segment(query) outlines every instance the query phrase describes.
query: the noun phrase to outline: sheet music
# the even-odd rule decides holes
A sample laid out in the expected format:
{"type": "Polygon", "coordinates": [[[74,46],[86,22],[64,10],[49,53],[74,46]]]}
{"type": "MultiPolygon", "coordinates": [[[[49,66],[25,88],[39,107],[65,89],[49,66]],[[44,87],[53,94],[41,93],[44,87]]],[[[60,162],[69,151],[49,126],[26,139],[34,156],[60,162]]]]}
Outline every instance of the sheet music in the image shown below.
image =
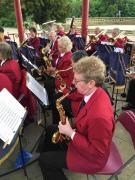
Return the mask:
{"type": "Polygon", "coordinates": [[[5,143],[10,144],[19,128],[25,115],[26,111],[26,109],[10,94],[7,89],[4,88],[0,93],[0,139],[5,142],[5,143]]]}
{"type": "Polygon", "coordinates": [[[44,105],[49,105],[48,100],[48,96],[45,88],[40,85],[28,72],[27,74],[27,85],[28,89],[30,89],[36,96],[37,97],[42,101],[44,105]]]}

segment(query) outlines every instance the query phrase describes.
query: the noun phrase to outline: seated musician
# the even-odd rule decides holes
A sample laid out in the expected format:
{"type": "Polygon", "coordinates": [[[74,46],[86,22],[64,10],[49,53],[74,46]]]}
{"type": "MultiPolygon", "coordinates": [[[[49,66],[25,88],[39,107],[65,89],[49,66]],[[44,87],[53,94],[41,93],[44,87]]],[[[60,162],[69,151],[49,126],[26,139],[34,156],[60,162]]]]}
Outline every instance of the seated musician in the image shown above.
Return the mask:
{"type": "MultiPolygon", "coordinates": [[[[102,170],[107,162],[109,156],[112,139],[114,128],[114,121],[113,110],[109,99],[103,89],[99,87],[103,82],[105,78],[105,66],[101,60],[96,57],[93,56],[89,57],[84,57],[74,65],[74,82],[78,92],[82,94],[84,98],[78,109],[78,114],[75,119],[74,129],[72,128],[67,117],[64,122],[65,123],[60,122],[58,126],[59,132],[65,135],[70,138],[69,143],[58,141],[58,144],[52,144],[52,133],[56,132],[57,126],[53,125],[47,128],[44,144],[44,152],[41,153],[39,161],[40,167],[42,171],[44,179],[45,180],[59,179],[60,180],[67,180],[67,179],[62,170],[62,167],[74,172],[92,174],[102,170]]],[[[55,142],[55,138],[53,138],[53,142],[55,142]]]]}
{"type": "Polygon", "coordinates": [[[58,52],[58,39],[57,35],[55,31],[51,31],[49,34],[49,36],[50,44],[49,42],[45,48],[48,53],[52,58],[53,59],[55,59],[55,57],[58,52]]]}
{"type": "Polygon", "coordinates": [[[58,41],[58,47],[59,51],[57,54],[57,58],[55,58],[53,62],[53,66],[52,67],[48,67],[48,73],[51,75],[45,80],[45,84],[44,85],[48,93],[48,95],[51,105],[54,104],[54,98],[55,90],[56,88],[58,92],[60,89],[60,85],[64,83],[67,87],[71,87],[73,79],[72,60],[71,62],[72,54],[71,50],[72,48],[72,43],[70,39],[66,36],[62,36],[58,41]],[[56,73],[57,72],[59,73],[56,73]]]}
{"type": "Polygon", "coordinates": [[[73,25],[70,29],[68,33],[66,34],[71,40],[71,42],[73,38],[77,36],[75,35],[79,35],[81,33],[77,32],[77,28],[76,25],[73,25]]]}
{"type": "Polygon", "coordinates": [[[73,25],[70,29],[68,33],[66,34],[71,40],[73,44],[72,52],[75,52],[76,50],[75,43],[74,39],[79,35],[81,34],[78,32],[77,31],[76,25],[73,25]]]}
{"type": "Polygon", "coordinates": [[[95,30],[95,36],[97,39],[97,43],[106,42],[108,39],[108,35],[107,34],[103,34],[103,31],[98,27],[96,27],[95,30]]]}
{"type": "Polygon", "coordinates": [[[31,94],[31,93],[26,86],[26,72],[23,73],[21,70],[18,62],[12,58],[12,50],[9,44],[5,42],[1,42],[0,45],[0,73],[2,73],[6,75],[12,83],[13,87],[12,93],[15,98],[18,99],[22,96],[20,95],[24,95],[24,96],[21,102],[24,107],[27,107],[28,111],[28,115],[27,118],[29,118],[24,121],[26,122],[33,120],[33,118],[36,108],[36,103],[34,98],[31,94]]]}
{"type": "Polygon", "coordinates": [[[30,34],[28,39],[27,42],[28,40],[27,45],[31,46],[37,50],[37,52],[39,52],[40,44],[40,40],[38,36],[37,38],[37,31],[35,27],[30,27],[29,30],[30,34]]]}
{"type": "Polygon", "coordinates": [[[4,35],[4,28],[2,27],[0,27],[0,42],[3,42],[7,40],[10,40],[10,37],[6,35],[4,35]]]}
{"type": "Polygon", "coordinates": [[[124,45],[128,40],[128,38],[126,37],[122,37],[124,38],[119,37],[121,33],[120,34],[120,29],[119,28],[116,28],[112,29],[112,37],[107,40],[113,43],[112,44],[116,47],[121,49],[121,53],[122,51],[123,53],[124,45]]]}
{"type": "Polygon", "coordinates": [[[11,81],[14,85],[13,94],[18,100],[19,96],[19,89],[21,81],[22,76],[21,75],[21,70],[17,61],[12,58],[12,51],[11,47],[8,43],[4,42],[1,42],[0,45],[0,72],[6,74],[11,81]]]}
{"type": "Polygon", "coordinates": [[[105,34],[103,34],[103,31],[98,27],[96,27],[94,31],[95,33],[95,35],[91,35],[89,38],[89,42],[86,47],[87,54],[90,56],[91,55],[96,51],[96,45],[107,41],[108,40],[108,36],[105,34]]]}
{"type": "Polygon", "coordinates": [[[64,27],[60,24],[57,24],[56,26],[56,30],[57,36],[61,37],[65,35],[64,27]]]}

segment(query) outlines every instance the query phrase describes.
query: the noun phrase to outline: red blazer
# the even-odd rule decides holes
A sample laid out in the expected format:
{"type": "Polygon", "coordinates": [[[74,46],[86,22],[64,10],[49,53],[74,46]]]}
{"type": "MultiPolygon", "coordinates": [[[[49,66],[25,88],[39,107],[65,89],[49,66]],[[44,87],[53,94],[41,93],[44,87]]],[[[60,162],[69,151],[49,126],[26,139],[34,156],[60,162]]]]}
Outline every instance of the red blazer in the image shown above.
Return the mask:
{"type": "Polygon", "coordinates": [[[30,38],[28,41],[28,45],[32,46],[34,48],[38,51],[39,51],[40,45],[40,39],[37,37],[33,38],[30,38]]]}
{"type": "Polygon", "coordinates": [[[21,75],[21,70],[17,61],[15,60],[8,60],[4,62],[2,66],[0,66],[0,72],[6,74],[11,81],[13,85],[13,94],[16,98],[17,99],[18,99],[20,94],[19,91],[21,80],[22,76],[21,75]]]}
{"type": "Polygon", "coordinates": [[[12,95],[13,91],[13,87],[12,83],[8,77],[9,76],[4,75],[6,74],[0,73],[0,91],[4,88],[6,88],[12,95]]]}
{"type": "Polygon", "coordinates": [[[70,170],[75,172],[88,173],[95,173],[102,169],[105,165],[107,161],[110,151],[110,145],[112,141],[112,137],[114,129],[114,121],[113,110],[111,105],[110,100],[107,95],[102,88],[98,88],[95,93],[94,93],[90,99],[79,113],[75,119],[75,123],[76,133],[73,139],[70,143],[68,147],[67,156],[67,165],[70,170]]]}
{"type": "Polygon", "coordinates": [[[104,34],[105,35],[101,34],[99,37],[100,43],[102,41],[106,41],[104,42],[108,41],[108,37],[109,39],[108,35],[104,34]]]}
{"type": "Polygon", "coordinates": [[[124,48],[125,41],[124,38],[117,38],[114,44],[114,46],[118,47],[119,48],[124,48]]]}
{"type": "MultiPolygon", "coordinates": [[[[67,95],[67,99],[69,99],[71,103],[71,107],[72,111],[74,117],[76,117],[77,113],[78,113],[78,109],[80,104],[83,99],[83,95],[82,95],[76,90],[68,96],[67,95]]],[[[66,87],[63,91],[63,93],[64,95],[68,93],[69,91],[66,87]]]]}
{"type": "Polygon", "coordinates": [[[57,31],[57,36],[60,36],[61,37],[65,35],[65,32],[63,31],[59,31],[58,33],[57,31]]]}
{"type": "MultiPolygon", "coordinates": [[[[69,52],[65,53],[63,57],[61,59],[57,64],[56,66],[56,61],[57,59],[54,60],[54,65],[56,68],[56,70],[66,70],[64,71],[59,72],[59,73],[64,81],[66,83],[67,87],[71,87],[73,80],[73,78],[74,74],[73,76],[72,62],[71,60],[72,56],[72,52],[69,52]]],[[[56,89],[59,89],[60,85],[60,79],[59,81],[56,77],[55,81],[55,85],[56,89]]],[[[58,56],[60,55],[59,53],[58,56]]]]}

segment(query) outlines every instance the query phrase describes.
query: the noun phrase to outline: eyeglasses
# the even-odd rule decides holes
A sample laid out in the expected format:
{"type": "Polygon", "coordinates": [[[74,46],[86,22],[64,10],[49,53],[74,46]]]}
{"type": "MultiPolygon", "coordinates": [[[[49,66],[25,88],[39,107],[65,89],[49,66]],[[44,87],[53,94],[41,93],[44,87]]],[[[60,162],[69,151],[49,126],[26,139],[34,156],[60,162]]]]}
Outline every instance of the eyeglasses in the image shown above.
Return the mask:
{"type": "Polygon", "coordinates": [[[75,79],[73,80],[74,84],[76,84],[80,82],[86,82],[86,80],[79,80],[75,79]]]}

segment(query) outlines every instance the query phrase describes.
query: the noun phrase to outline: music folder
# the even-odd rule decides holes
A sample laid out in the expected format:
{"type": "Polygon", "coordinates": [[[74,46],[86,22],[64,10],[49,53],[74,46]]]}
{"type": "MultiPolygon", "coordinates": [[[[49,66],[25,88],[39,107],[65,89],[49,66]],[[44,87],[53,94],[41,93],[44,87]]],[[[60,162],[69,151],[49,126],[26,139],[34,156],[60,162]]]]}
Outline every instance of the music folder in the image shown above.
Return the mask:
{"type": "Polygon", "coordinates": [[[43,104],[47,106],[48,104],[49,106],[48,97],[48,96],[45,88],[41,86],[39,82],[38,82],[32,77],[30,73],[27,72],[27,77],[26,84],[29,90],[40,100],[43,104]]]}
{"type": "Polygon", "coordinates": [[[4,143],[4,148],[7,145],[9,145],[17,134],[18,134],[19,130],[22,125],[27,113],[27,111],[16,99],[5,87],[0,93],[0,138],[4,143]]]}

